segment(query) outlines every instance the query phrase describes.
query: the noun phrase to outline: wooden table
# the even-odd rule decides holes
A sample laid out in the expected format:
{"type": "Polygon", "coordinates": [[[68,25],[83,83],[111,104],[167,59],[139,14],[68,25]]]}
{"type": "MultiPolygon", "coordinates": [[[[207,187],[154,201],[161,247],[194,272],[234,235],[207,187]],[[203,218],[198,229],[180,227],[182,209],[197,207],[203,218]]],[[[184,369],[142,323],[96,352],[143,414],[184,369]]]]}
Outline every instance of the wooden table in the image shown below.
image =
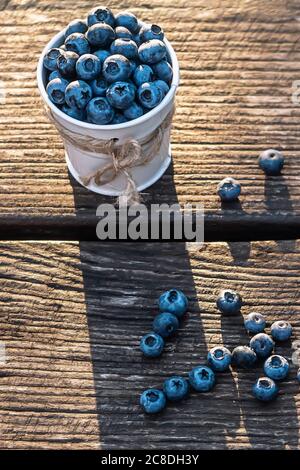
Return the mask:
{"type": "MultiPolygon", "coordinates": [[[[300,6],[298,1],[237,0],[213,1],[153,0],[151,6],[132,0],[129,8],[147,21],[160,21],[178,54],[181,70],[181,81],[172,137],[173,165],[159,182],[143,194],[145,202],[200,202],[204,204],[207,242],[201,250],[179,243],[101,243],[95,240],[96,206],[107,199],[90,193],[74,182],[67,172],[61,140],[43,113],[35,78],[36,61],[45,43],[71,19],[84,16],[94,3],[76,0],[1,0],[0,5],[0,80],[5,92],[5,104],[0,104],[0,287],[0,346],[5,344],[7,360],[0,368],[0,448],[41,449],[81,448],[126,449],[276,449],[299,448],[299,386],[295,379],[296,365],[282,387],[278,401],[264,407],[251,397],[251,386],[261,369],[220,374],[215,392],[201,396],[194,394],[183,403],[169,407],[162,416],[146,417],[138,406],[139,393],[148,386],[158,386],[172,373],[186,373],[191,367],[204,361],[208,348],[221,343],[231,348],[249,341],[242,324],[242,316],[222,319],[214,306],[220,287],[236,288],[244,298],[243,316],[254,309],[264,313],[269,322],[284,317],[293,323],[295,339],[300,338],[300,305],[299,294],[300,246],[297,240],[300,224],[299,122],[300,107],[292,101],[293,83],[300,78],[299,54],[300,6]],[[169,342],[162,358],[153,361],[143,359],[138,348],[139,337],[150,329],[157,296],[161,291],[173,286],[183,289],[191,299],[189,313],[177,336],[169,342]],[[281,177],[266,178],[257,167],[257,155],[269,146],[282,149],[286,157],[285,167],[281,177]],[[216,195],[217,181],[230,174],[242,182],[243,193],[238,204],[222,208],[216,195]]],[[[291,344],[276,349],[292,360],[291,344]]],[[[110,1],[113,9],[128,8],[128,3],[110,1]]]]}

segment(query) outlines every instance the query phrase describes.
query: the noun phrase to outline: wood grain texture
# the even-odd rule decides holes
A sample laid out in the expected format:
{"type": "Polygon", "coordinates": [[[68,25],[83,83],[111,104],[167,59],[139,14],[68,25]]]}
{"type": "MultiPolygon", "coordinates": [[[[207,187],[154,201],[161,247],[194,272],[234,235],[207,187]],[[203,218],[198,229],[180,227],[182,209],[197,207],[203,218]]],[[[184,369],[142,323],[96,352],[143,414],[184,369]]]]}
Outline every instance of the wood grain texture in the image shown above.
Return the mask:
{"type": "MultiPolygon", "coordinates": [[[[291,236],[299,234],[300,198],[299,181],[299,107],[291,102],[293,82],[300,79],[299,53],[300,7],[297,1],[237,0],[217,1],[192,0],[188,5],[182,0],[152,0],[151,6],[132,0],[129,7],[146,21],[159,21],[164,28],[178,55],[181,69],[181,84],[178,95],[177,108],[172,137],[174,165],[158,183],[144,193],[146,202],[202,202],[206,210],[207,234],[214,239],[232,228],[235,234],[245,226],[244,233],[252,232],[252,237],[264,236],[263,223],[272,232],[280,236],[283,225],[291,236]],[[270,146],[284,150],[286,165],[281,177],[266,179],[257,166],[257,155],[270,146]],[[222,209],[216,195],[216,186],[219,180],[230,174],[239,179],[243,187],[240,205],[222,209]]],[[[85,15],[91,6],[91,2],[75,0],[54,1],[44,0],[2,0],[0,11],[1,66],[0,79],[5,88],[6,104],[1,106],[0,125],[0,223],[2,237],[11,236],[10,227],[15,233],[21,216],[25,236],[61,232],[66,237],[74,235],[74,224],[80,230],[85,224],[94,234],[96,206],[105,199],[94,195],[71,181],[66,169],[62,144],[56,131],[44,115],[36,86],[35,73],[37,59],[46,42],[72,18],[85,15]],[[64,228],[59,228],[64,217],[64,228]]],[[[128,2],[113,1],[109,4],[114,9],[128,8],[128,2]]]]}
{"type": "MultiPolygon", "coordinates": [[[[216,388],[211,394],[193,395],[181,404],[169,406],[161,416],[147,417],[140,411],[137,397],[148,386],[160,387],[165,378],[175,373],[186,374],[189,369],[204,362],[208,348],[222,343],[230,348],[247,343],[249,339],[242,325],[242,316],[254,310],[264,313],[269,322],[282,318],[288,319],[294,326],[293,340],[300,337],[300,304],[299,293],[300,243],[292,241],[207,244],[198,251],[181,243],[128,244],[116,243],[111,244],[56,242],[0,242],[0,340],[5,343],[8,360],[0,369],[0,448],[45,449],[65,448],[144,449],[286,449],[299,448],[299,426],[300,404],[299,384],[295,380],[296,366],[292,367],[290,377],[282,385],[277,401],[267,406],[260,405],[251,395],[251,387],[262,368],[244,372],[236,371],[219,375],[216,388]],[[188,314],[176,336],[168,342],[162,357],[156,360],[143,359],[138,347],[140,336],[150,330],[157,297],[163,290],[174,286],[183,289],[189,297],[190,305],[188,314]],[[241,317],[221,318],[215,307],[216,295],[223,286],[237,289],[245,300],[241,317]]],[[[285,344],[276,350],[291,359],[291,346],[285,344]]]]}

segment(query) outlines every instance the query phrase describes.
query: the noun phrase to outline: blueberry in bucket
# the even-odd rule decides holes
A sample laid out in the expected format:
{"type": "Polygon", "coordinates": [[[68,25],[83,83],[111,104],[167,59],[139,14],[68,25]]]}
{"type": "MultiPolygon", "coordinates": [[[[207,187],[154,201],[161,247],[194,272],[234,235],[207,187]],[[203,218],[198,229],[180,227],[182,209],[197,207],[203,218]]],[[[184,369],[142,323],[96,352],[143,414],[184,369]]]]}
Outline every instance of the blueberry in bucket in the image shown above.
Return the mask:
{"type": "Polygon", "coordinates": [[[88,121],[95,124],[104,125],[109,123],[113,120],[114,116],[114,110],[108,101],[105,97],[97,97],[88,102],[87,109],[87,115],[88,121]]]}
{"type": "Polygon", "coordinates": [[[106,96],[111,106],[118,109],[124,110],[128,108],[133,102],[135,98],[135,90],[134,86],[130,83],[121,81],[118,81],[109,86],[106,92],[106,96]]]}
{"type": "Polygon", "coordinates": [[[65,103],[65,95],[66,89],[69,84],[68,80],[57,78],[55,78],[48,83],[46,90],[49,97],[52,102],[57,105],[61,105],[61,104],[65,103]]]}
{"type": "Polygon", "coordinates": [[[101,70],[101,61],[96,55],[90,54],[83,54],[78,60],[76,64],[76,70],[78,78],[85,80],[92,80],[96,78],[100,74],[101,70]]]}
{"type": "Polygon", "coordinates": [[[137,96],[138,94],[138,99],[141,105],[146,108],[148,109],[152,109],[156,107],[162,100],[164,96],[161,90],[157,85],[152,82],[146,82],[148,83],[143,83],[138,89],[137,96]]]}
{"type": "Polygon", "coordinates": [[[123,81],[128,80],[131,73],[131,68],[129,60],[125,57],[119,54],[115,54],[117,55],[112,55],[104,60],[102,71],[104,77],[108,82],[123,81]]]}
{"type": "Polygon", "coordinates": [[[92,90],[90,86],[86,82],[81,80],[77,80],[70,83],[68,85],[65,92],[66,102],[70,107],[75,107],[79,109],[84,109],[92,97],[92,90]]]}

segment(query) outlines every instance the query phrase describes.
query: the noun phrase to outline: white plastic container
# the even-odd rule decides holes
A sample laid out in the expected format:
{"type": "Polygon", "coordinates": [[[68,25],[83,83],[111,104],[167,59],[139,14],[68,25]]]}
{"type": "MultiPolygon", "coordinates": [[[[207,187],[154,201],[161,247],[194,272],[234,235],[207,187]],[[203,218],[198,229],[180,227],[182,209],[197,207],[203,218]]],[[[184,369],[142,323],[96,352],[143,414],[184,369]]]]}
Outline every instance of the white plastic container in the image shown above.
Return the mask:
{"type": "MultiPolygon", "coordinates": [[[[150,134],[159,126],[174,107],[175,95],[179,82],[179,67],[176,55],[170,43],[164,39],[173,68],[173,79],[169,92],[158,106],[139,118],[125,123],[114,125],[96,125],[83,122],[71,118],[56,107],[49,99],[45,89],[47,72],[43,66],[43,57],[50,48],[58,47],[64,42],[64,32],[59,32],[46,46],[39,60],[37,71],[37,80],[39,89],[46,106],[50,110],[55,121],[69,130],[84,135],[103,140],[118,138],[118,145],[122,144],[128,139],[135,139],[139,141],[150,134]]],[[[167,169],[171,161],[170,130],[167,130],[158,154],[153,157],[148,163],[130,169],[130,173],[136,185],[138,191],[142,191],[158,180],[167,169]]],[[[111,159],[109,155],[84,152],[77,146],[64,141],[66,160],[70,172],[77,181],[83,185],[80,176],[89,175],[108,163],[111,159]]],[[[114,196],[120,196],[125,189],[128,181],[126,177],[121,171],[112,182],[99,186],[92,181],[86,187],[90,190],[102,194],[114,196]]]]}

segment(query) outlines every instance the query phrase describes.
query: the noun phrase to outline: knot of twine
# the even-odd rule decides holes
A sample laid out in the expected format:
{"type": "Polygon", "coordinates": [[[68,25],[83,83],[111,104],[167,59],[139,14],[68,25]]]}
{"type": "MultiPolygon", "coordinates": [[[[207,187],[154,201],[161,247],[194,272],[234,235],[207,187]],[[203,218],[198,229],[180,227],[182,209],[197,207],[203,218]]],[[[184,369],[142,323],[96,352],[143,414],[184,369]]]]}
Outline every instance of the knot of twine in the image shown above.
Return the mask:
{"type": "Polygon", "coordinates": [[[127,177],[127,184],[125,189],[118,199],[119,206],[136,204],[140,203],[141,199],[136,184],[131,175],[129,169],[135,167],[143,165],[149,162],[156,156],[160,149],[164,138],[165,132],[170,128],[174,112],[174,106],[158,127],[143,139],[137,140],[132,138],[128,139],[122,144],[118,144],[119,139],[115,138],[107,140],[99,139],[70,130],[56,120],[51,110],[47,106],[46,113],[57,129],[63,140],[81,149],[82,151],[97,154],[104,154],[112,158],[106,165],[102,166],[90,174],[79,176],[84,186],[88,186],[93,181],[98,186],[112,182],[121,171],[127,177]]]}

